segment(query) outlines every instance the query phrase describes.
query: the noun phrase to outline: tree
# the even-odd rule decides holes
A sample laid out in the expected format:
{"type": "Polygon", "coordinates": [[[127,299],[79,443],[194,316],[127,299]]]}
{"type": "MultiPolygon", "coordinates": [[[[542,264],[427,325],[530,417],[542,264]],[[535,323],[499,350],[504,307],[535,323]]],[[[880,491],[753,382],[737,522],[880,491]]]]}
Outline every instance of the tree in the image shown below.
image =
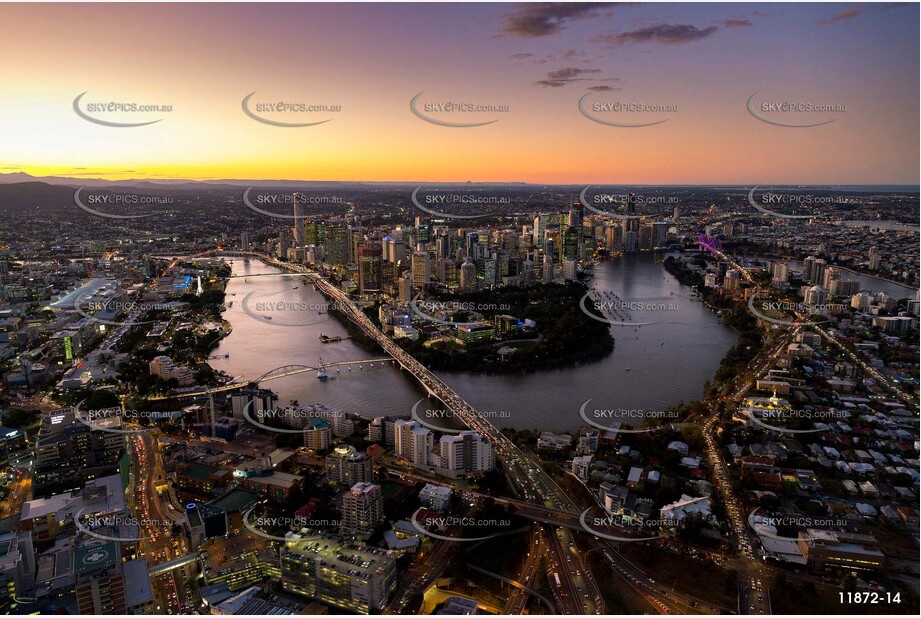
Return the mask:
{"type": "Polygon", "coordinates": [[[38,410],[27,410],[19,408],[13,408],[8,411],[2,420],[3,426],[16,429],[28,426],[34,423],[37,419],[40,413],[38,410]]]}

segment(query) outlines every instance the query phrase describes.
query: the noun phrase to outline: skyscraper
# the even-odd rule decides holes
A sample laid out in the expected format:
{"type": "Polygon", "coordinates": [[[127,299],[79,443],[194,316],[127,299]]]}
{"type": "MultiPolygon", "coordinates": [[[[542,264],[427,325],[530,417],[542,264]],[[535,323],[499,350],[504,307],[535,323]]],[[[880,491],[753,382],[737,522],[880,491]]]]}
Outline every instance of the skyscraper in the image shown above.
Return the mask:
{"type": "Polygon", "coordinates": [[[290,237],[288,229],[283,229],[279,231],[278,242],[278,257],[283,259],[287,258],[288,251],[290,244],[290,237]]]}
{"type": "Polygon", "coordinates": [[[459,286],[461,291],[466,292],[471,292],[476,290],[477,284],[477,278],[476,265],[467,258],[462,265],[460,269],[459,280],[459,286]]]}
{"type": "Polygon", "coordinates": [[[326,230],[325,238],[326,258],[327,262],[334,265],[344,265],[348,264],[349,256],[349,238],[348,229],[342,226],[336,226],[326,230]]]}
{"type": "Polygon", "coordinates": [[[475,260],[480,257],[480,237],[478,232],[469,232],[466,237],[465,255],[471,259],[475,260]]]}
{"type": "Polygon", "coordinates": [[[563,238],[562,260],[575,260],[579,258],[579,245],[580,235],[576,227],[570,226],[566,228],[563,238]]]}
{"type": "Polygon", "coordinates": [[[359,265],[359,293],[362,295],[382,292],[382,250],[380,245],[370,245],[368,246],[359,247],[358,251],[359,265]]]}
{"type": "Polygon", "coordinates": [[[427,249],[413,252],[412,263],[412,279],[414,288],[421,289],[428,287],[431,279],[431,272],[430,255],[427,249]]]}
{"type": "Polygon", "coordinates": [[[372,478],[372,465],[370,457],[366,453],[360,452],[350,445],[342,445],[337,447],[325,458],[325,467],[328,480],[351,486],[361,482],[370,482],[372,478]]]}
{"type": "Polygon", "coordinates": [[[570,206],[568,218],[568,224],[581,232],[583,225],[583,210],[580,202],[576,200],[572,200],[570,206]]]}
{"type": "Polygon", "coordinates": [[[546,215],[539,214],[534,218],[533,227],[533,245],[539,248],[543,248],[544,233],[546,228],[546,215]]]}
{"type": "Polygon", "coordinates": [[[352,537],[362,540],[367,540],[384,520],[383,502],[381,486],[365,482],[357,482],[343,495],[342,518],[340,531],[343,536],[352,537]]]}
{"type": "Polygon", "coordinates": [[[293,194],[293,213],[294,217],[293,230],[293,242],[298,261],[303,260],[303,252],[305,244],[305,239],[304,220],[301,203],[297,193],[293,194]]]}

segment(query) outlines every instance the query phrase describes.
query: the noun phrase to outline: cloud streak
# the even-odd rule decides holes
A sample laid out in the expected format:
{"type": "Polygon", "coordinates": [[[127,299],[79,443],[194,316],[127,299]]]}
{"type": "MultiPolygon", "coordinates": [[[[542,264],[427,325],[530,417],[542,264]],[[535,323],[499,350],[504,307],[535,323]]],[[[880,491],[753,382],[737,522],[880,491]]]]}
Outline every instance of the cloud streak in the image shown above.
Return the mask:
{"type": "Polygon", "coordinates": [[[587,76],[600,73],[601,69],[584,69],[573,67],[567,67],[552,71],[547,74],[546,78],[535,82],[536,85],[555,88],[563,87],[577,81],[585,81],[591,79],[587,76]]]}
{"type": "Polygon", "coordinates": [[[852,6],[838,11],[829,18],[816,22],[821,25],[831,25],[851,20],[856,18],[868,11],[873,12],[882,12],[910,5],[912,3],[896,2],[895,3],[877,4],[870,6],[852,6]]]}
{"type": "Polygon", "coordinates": [[[543,37],[555,34],[564,29],[567,22],[596,16],[599,10],[616,6],[609,3],[577,3],[547,2],[522,6],[511,12],[504,15],[501,32],[514,36],[529,38],[543,37]]]}
{"type": "Polygon", "coordinates": [[[635,30],[618,33],[607,33],[594,38],[593,42],[602,44],[606,47],[616,47],[651,43],[655,44],[676,45],[694,42],[710,37],[718,31],[718,26],[710,26],[702,28],[687,24],[659,24],[635,30]]]}

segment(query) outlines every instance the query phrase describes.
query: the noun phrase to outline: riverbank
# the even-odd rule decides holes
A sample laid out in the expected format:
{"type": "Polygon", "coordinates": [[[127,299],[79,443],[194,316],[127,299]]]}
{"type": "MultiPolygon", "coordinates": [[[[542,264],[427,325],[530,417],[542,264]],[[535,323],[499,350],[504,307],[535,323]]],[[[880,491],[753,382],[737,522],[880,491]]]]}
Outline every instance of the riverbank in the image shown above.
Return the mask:
{"type": "Polygon", "coordinates": [[[715,374],[711,387],[719,391],[720,384],[726,384],[747,367],[748,363],[760,352],[764,344],[764,338],[756,320],[745,308],[744,302],[736,302],[718,295],[707,288],[702,277],[687,268],[681,260],[669,256],[663,263],[664,268],[684,284],[694,287],[703,302],[710,308],[720,307],[719,311],[721,322],[735,331],[739,340],[726,354],[721,361],[719,370],[715,374]]]}
{"type": "MultiPolygon", "coordinates": [[[[595,362],[532,372],[499,374],[436,370],[438,376],[478,410],[502,411],[494,421],[498,427],[545,431],[575,431],[584,424],[579,411],[587,399],[602,407],[657,411],[700,398],[723,358],[739,337],[720,322],[715,314],[694,297],[692,289],[682,285],[648,254],[611,257],[594,267],[590,284],[596,294],[617,293],[621,298],[655,305],[674,305],[677,311],[631,311],[633,321],[650,324],[639,326],[598,324],[617,340],[612,352],[595,362]]],[[[274,320],[263,320],[247,314],[238,300],[223,315],[233,326],[233,333],[222,340],[209,364],[230,376],[257,377],[278,366],[327,364],[380,357],[380,351],[363,345],[358,327],[333,315],[276,316],[274,320]],[[332,344],[322,344],[319,335],[357,337],[332,344]],[[308,322],[295,328],[281,324],[285,321],[308,322]]],[[[409,374],[390,364],[331,373],[326,382],[307,375],[279,379],[269,384],[283,405],[292,400],[323,404],[370,418],[384,414],[406,415],[426,394],[409,374]]],[[[296,307],[328,302],[310,285],[297,285],[285,277],[261,276],[284,272],[274,264],[265,264],[254,256],[247,260],[234,258],[234,278],[228,282],[227,295],[284,301],[296,307]]],[[[500,347],[490,346],[489,352],[495,354],[500,347]]]]}

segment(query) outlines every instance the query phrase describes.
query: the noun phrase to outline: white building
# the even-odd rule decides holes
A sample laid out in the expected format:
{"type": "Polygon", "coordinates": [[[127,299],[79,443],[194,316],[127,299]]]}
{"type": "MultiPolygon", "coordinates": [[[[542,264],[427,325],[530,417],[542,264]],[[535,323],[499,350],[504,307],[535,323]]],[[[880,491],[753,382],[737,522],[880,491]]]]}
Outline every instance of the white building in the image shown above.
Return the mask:
{"type": "Polygon", "coordinates": [[[573,458],[572,465],[572,472],[582,479],[587,481],[591,470],[591,463],[594,455],[585,455],[583,456],[578,456],[573,458]]]}
{"type": "Polygon", "coordinates": [[[583,455],[592,454],[597,451],[599,443],[599,430],[584,430],[580,433],[577,451],[577,455],[583,455]]]}
{"type": "Polygon", "coordinates": [[[572,441],[572,436],[565,434],[556,434],[549,432],[542,432],[539,437],[537,443],[537,448],[545,448],[555,450],[561,450],[571,445],[572,441]]]}
{"type": "Polygon", "coordinates": [[[492,444],[482,439],[480,435],[472,431],[465,431],[455,435],[444,435],[439,442],[439,453],[442,467],[450,471],[460,473],[472,473],[489,471],[495,468],[495,452],[492,444]]]}
{"type": "Polygon", "coordinates": [[[448,487],[431,484],[426,484],[420,492],[419,497],[420,503],[429,508],[440,512],[449,506],[453,491],[448,487]]]}

